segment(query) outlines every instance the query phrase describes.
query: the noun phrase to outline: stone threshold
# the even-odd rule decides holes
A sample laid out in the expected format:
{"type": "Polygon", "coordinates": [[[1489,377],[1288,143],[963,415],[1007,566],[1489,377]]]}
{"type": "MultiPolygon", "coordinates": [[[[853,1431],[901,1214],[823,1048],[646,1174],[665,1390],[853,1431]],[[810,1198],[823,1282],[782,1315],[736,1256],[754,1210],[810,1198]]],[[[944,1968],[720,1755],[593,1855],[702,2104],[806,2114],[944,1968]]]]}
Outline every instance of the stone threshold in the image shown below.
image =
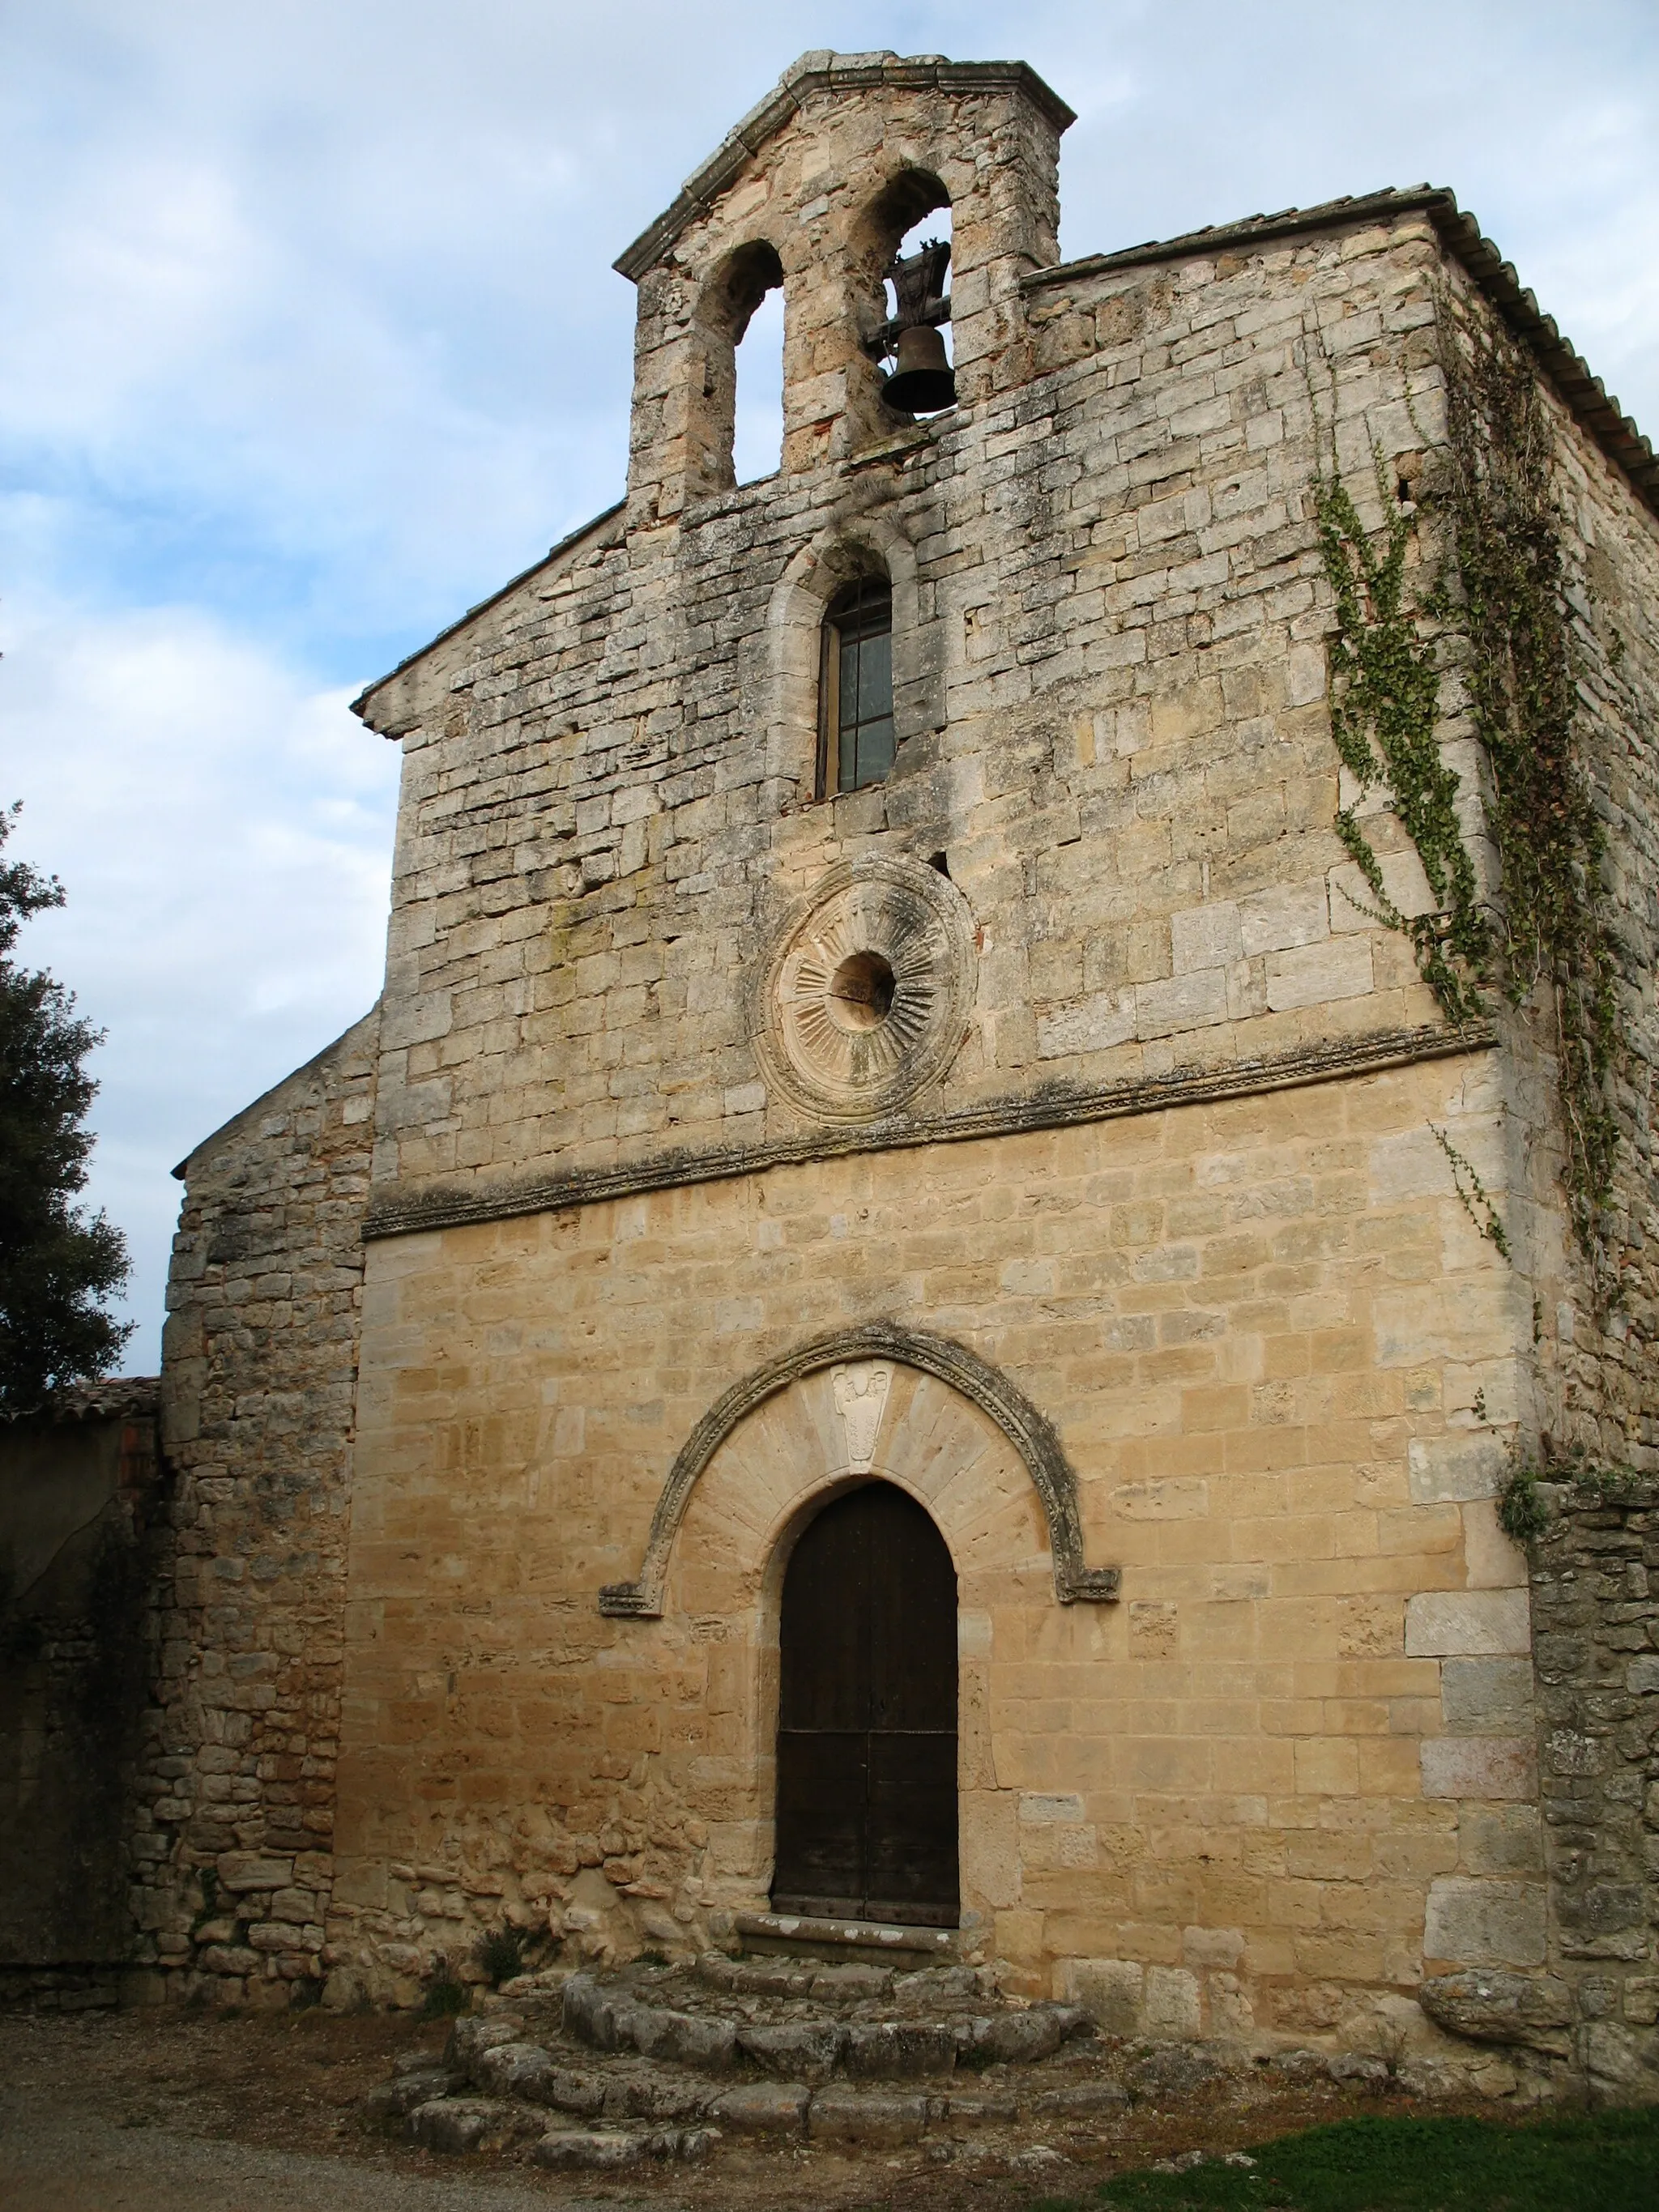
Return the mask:
{"type": "Polygon", "coordinates": [[[1374,1032],[1263,1056],[1097,1085],[1054,1083],[1016,1097],[1004,1097],[934,1115],[902,1115],[860,1126],[822,1127],[798,1136],[751,1144],[671,1149],[612,1167],[576,1170],[521,1182],[436,1188],[404,1197],[393,1188],[370,1201],[362,1232],[363,1241],[568,1210],[612,1200],[856,1155],[1060,1128],[1331,1081],[1494,1047],[1496,1025],[1485,1019],[1459,1027],[1439,1024],[1374,1032]]]}
{"type": "Polygon", "coordinates": [[[957,1929],[825,1918],[769,1911],[736,1913],[732,1924],[742,1954],[761,1955],[788,1954],[838,1960],[883,1960],[954,1964],[960,1955],[957,1929]]]}

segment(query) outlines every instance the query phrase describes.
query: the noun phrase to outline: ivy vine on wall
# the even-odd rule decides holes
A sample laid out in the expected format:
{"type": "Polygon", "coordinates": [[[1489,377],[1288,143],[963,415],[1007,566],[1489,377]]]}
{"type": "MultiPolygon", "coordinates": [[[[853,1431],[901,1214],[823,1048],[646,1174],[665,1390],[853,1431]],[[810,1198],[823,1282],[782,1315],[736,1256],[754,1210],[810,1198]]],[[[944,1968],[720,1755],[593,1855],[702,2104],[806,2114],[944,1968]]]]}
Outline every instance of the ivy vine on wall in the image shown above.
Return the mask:
{"type": "Polygon", "coordinates": [[[1316,514],[1325,571],[1336,600],[1337,630],[1328,647],[1332,732],[1337,752],[1363,793],[1381,786],[1412,839],[1437,905],[1431,912],[1407,918],[1386,890],[1380,861],[1352,806],[1339,807],[1334,826],[1375,903],[1361,909],[1411,938],[1419,969],[1449,1019],[1459,1024],[1481,1013],[1491,940],[1472,861],[1455,811],[1459,778],[1442,760],[1437,733],[1439,672],[1435,643],[1419,635],[1419,615],[1406,605],[1406,559],[1413,523],[1389,496],[1382,452],[1372,455],[1385,520],[1382,550],[1368,535],[1336,465],[1334,434],[1329,469],[1322,463],[1315,486],[1316,514]]]}
{"type": "Polygon", "coordinates": [[[1615,946],[1604,915],[1603,838],[1579,752],[1577,654],[1565,608],[1562,518],[1552,477],[1553,435],[1534,364],[1504,335],[1455,317],[1443,301],[1438,319],[1440,363],[1445,382],[1448,433],[1439,499],[1450,527],[1450,568],[1440,601],[1468,643],[1467,681],[1475,726],[1491,775],[1487,815],[1499,856],[1502,905],[1496,921],[1505,992],[1516,1006],[1540,999],[1552,1026],[1565,1145],[1565,1182],[1581,1249],[1596,1257],[1598,1218],[1611,1197],[1619,1139],[1608,1084],[1620,1050],[1615,946]]]}
{"type": "Polygon", "coordinates": [[[1443,563],[1433,585],[1413,606],[1406,586],[1414,519],[1392,499],[1381,448],[1372,452],[1383,525],[1368,532],[1336,463],[1334,426],[1322,435],[1313,493],[1322,563],[1335,600],[1336,629],[1328,647],[1333,736],[1340,757],[1362,793],[1380,788],[1413,842],[1435,903],[1431,912],[1407,917],[1386,890],[1382,865],[1352,806],[1340,808],[1334,826],[1372,896],[1365,912],[1411,939],[1419,970],[1450,1021],[1461,1024],[1482,1012],[1492,986],[1518,1006],[1535,1003],[1550,1022],[1565,1144],[1564,1180],[1580,1249],[1596,1261],[1598,1218],[1611,1196],[1619,1138],[1608,1086],[1620,1052],[1616,948],[1602,912],[1602,836],[1578,750],[1576,651],[1565,608],[1562,520],[1552,479],[1552,432],[1534,366],[1505,335],[1458,316],[1443,298],[1437,312],[1438,353],[1446,392],[1447,438],[1422,502],[1444,526],[1443,563]],[[1459,665],[1486,769],[1486,816],[1499,860],[1498,903],[1486,904],[1457,816],[1458,776],[1443,760],[1437,734],[1443,638],[1462,639],[1459,665]]]}

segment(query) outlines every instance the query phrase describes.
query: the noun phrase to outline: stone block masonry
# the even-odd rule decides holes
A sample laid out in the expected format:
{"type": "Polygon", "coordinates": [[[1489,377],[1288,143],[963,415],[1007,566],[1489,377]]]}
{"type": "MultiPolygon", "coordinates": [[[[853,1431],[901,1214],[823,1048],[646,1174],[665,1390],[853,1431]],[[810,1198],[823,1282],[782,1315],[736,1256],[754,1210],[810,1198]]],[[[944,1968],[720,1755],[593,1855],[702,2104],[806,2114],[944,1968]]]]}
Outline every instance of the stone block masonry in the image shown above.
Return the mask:
{"type": "Polygon", "coordinates": [[[1659,2092],[1659,2053],[1653,2031],[1659,2010],[1653,1931],[1659,1927],[1659,1485],[1638,1477],[1601,1498],[1575,1486],[1553,1486],[1553,1521],[1534,1550],[1531,1579],[1536,1637],[1538,1755],[1549,1890],[1548,1961],[1551,1973],[1571,1992],[1575,2055],[1586,2076],[1607,2094],[1650,2098],[1659,2092]]]}
{"type": "MultiPolygon", "coordinates": [[[[1389,193],[1061,267],[1055,251],[1060,101],[1019,64],[808,55],[618,264],[640,290],[627,496],[357,702],[404,755],[386,987],[379,1014],[192,1157],[167,1355],[179,1583],[164,1616],[142,1904],[157,1972],[271,2002],[298,1984],[403,2005],[502,1921],[566,1960],[696,1949],[769,1900],[782,1559],[824,1498],[872,1475],[908,1491],[934,1520],[957,1571],[961,1942],[1028,1995],[1079,1996],[1121,2033],[1363,2041],[1392,2022],[1444,2056],[1498,1989],[1509,2087],[1535,2068],[1644,2057],[1653,1936],[1629,1896],[1640,1719],[1608,1705],[1604,1641],[1534,1679],[1534,1635],[1569,1582],[1509,1543],[1495,1506],[1511,1443],[1550,1432],[1646,1472],[1654,1431],[1653,959],[1659,570],[1650,466],[1443,192],[1389,193]],[[1561,1196],[1547,1008],[1452,1030],[1336,834],[1339,805],[1359,807],[1391,898],[1419,915],[1427,878],[1386,793],[1348,787],[1332,746],[1326,649],[1334,619],[1312,491],[1331,445],[1367,528],[1412,515],[1408,588],[1425,597],[1438,560],[1424,490],[1446,457],[1439,310],[1522,330],[1548,370],[1591,778],[1629,973],[1611,1300],[1576,1258],[1561,1196]],[[878,571],[891,591],[895,764],[878,785],[825,793],[817,773],[823,623],[843,584],[878,571]],[[920,422],[884,410],[870,340],[897,239],[948,203],[957,407],[920,422]],[[761,290],[785,293],[785,441],[776,476],[737,487],[729,459],[734,340],[761,290]],[[831,1001],[843,953],[894,986],[854,1038],[831,1001]],[[1564,1848],[1569,1799],[1620,1841],[1604,1880],[1564,1848]],[[1621,1796],[1583,1796],[1616,1737],[1621,1796]],[[845,1340],[841,1383],[798,1354],[845,1340]]],[[[1488,792],[1448,639],[1441,732],[1467,834],[1484,858],[1488,792]]],[[[1619,1698],[1650,1695],[1639,1638],[1619,1698]]]]}

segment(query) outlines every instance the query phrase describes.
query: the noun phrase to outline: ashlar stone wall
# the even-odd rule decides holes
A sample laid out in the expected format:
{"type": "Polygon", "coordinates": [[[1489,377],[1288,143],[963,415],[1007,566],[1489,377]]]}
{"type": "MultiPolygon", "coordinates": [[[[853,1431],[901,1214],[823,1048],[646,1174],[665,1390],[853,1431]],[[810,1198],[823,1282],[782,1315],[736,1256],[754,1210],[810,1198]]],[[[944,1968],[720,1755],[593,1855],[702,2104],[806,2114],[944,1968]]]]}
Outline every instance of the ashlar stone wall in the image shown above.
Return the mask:
{"type": "Polygon", "coordinates": [[[1430,1115],[1501,1176],[1498,1064],[1486,1052],[1202,1108],[822,1165],[371,1244],[353,1517],[332,1992],[410,2002],[434,1948],[459,1960],[502,1918],[604,1952],[705,1942],[723,1913],[764,1905],[770,1857],[770,1744],[777,1577],[788,1531],[852,1467],[822,1371],[769,1396],[720,1445],[687,1504],[659,1620],[603,1619],[599,1588],[634,1576],[669,1463],[708,1408],[743,1374],[802,1341],[878,1315],[963,1342],[1046,1410],[1078,1474],[1087,1561],[1123,1569],[1121,1605],[1058,1604],[1042,1510],[1027,1473],[975,1409],[898,1362],[867,1469],[904,1485],[935,1513],[961,1577],[963,1895],[969,1939],[1032,1991],[1072,1985],[1150,2031],[1364,2034],[1414,1987],[1451,1897],[1498,1874],[1523,1958],[1544,1940],[1523,1563],[1466,1476],[1480,1443],[1474,1395],[1507,1401],[1527,1333],[1524,1294],[1446,1187],[1430,1115]]]}
{"type": "MultiPolygon", "coordinates": [[[[677,1148],[754,1147],[799,1134],[798,1118],[762,1084],[746,985],[786,913],[836,861],[890,849],[944,860],[982,932],[978,1006],[947,1081],[915,1102],[916,1114],[986,1103],[1061,1082],[1113,1084],[1419,1028],[1437,1018],[1405,942],[1351,903],[1358,882],[1333,830],[1339,788],[1325,707],[1326,596],[1310,517],[1316,441],[1304,356],[1324,348],[1335,365],[1341,448],[1368,493],[1371,437],[1408,465],[1435,403],[1431,283],[1441,254],[1427,218],[1412,210],[1220,258],[1195,255],[1092,286],[1121,307],[1086,356],[860,454],[688,505],[672,530],[616,515],[365,699],[365,715],[404,744],[404,796],[388,971],[374,1218],[412,1223],[424,1197],[474,1197],[677,1148]],[[893,574],[903,744],[884,786],[814,804],[817,625],[849,546],[880,555],[893,574]]],[[[674,246],[686,286],[756,226],[719,204],[674,246]]],[[[797,119],[822,135],[818,162],[837,167],[835,105],[797,119]]],[[[965,124],[946,106],[931,125],[941,141],[965,124]]]]}

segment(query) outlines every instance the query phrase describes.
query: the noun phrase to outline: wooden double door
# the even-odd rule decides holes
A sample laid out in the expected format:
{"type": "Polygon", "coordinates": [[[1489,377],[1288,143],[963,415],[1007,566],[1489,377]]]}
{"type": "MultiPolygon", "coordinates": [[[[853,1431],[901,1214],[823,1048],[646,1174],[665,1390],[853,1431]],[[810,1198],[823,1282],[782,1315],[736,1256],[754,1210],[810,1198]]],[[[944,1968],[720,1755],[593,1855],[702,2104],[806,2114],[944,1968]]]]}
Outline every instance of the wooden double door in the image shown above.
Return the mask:
{"type": "Polygon", "coordinates": [[[958,1922],[957,1585],[945,1540],[925,1510],[896,1486],[875,1480],[834,1500],[804,1531],[787,1566],[781,1603],[775,1910],[914,1924],[953,1926],[958,1922]]]}

